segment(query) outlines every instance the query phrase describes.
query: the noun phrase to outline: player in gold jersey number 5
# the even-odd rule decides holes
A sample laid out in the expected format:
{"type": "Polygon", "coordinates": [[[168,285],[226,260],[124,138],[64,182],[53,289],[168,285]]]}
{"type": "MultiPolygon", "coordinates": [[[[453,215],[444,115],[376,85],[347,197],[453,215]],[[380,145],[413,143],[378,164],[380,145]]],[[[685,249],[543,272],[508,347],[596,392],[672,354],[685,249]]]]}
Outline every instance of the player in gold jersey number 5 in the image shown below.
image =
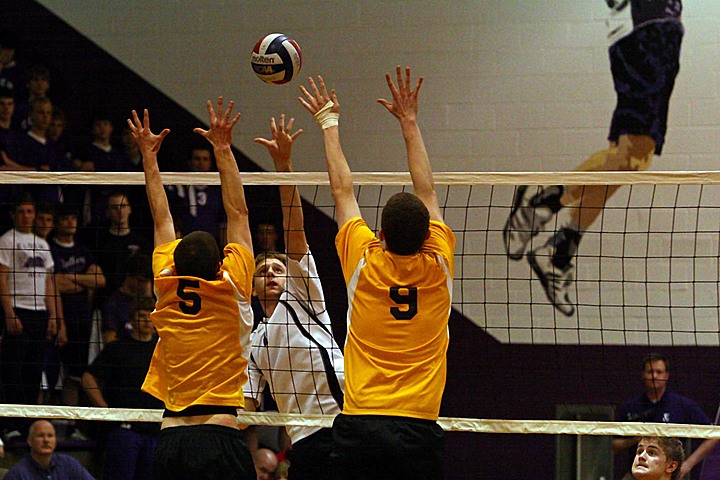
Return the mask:
{"type": "Polygon", "coordinates": [[[247,208],[239,172],[231,147],[232,131],[241,114],[232,115],[233,101],[225,110],[220,96],[216,109],[207,101],[210,124],[209,130],[195,128],[195,132],[205,137],[213,146],[220,175],[223,202],[227,217],[227,244],[222,255],[212,234],[197,230],[178,240],[157,164],[157,155],[168,128],[155,135],[150,128],[149,112],[145,109],[142,121],[134,110],[128,125],[142,153],[147,192],[154,224],[153,276],[157,302],[151,318],[160,336],[142,390],[165,402],[165,408],[159,441],[153,460],[153,475],[156,480],[184,478],[203,479],[255,479],[253,462],[237,424],[237,409],[245,406],[241,386],[247,381],[246,371],[252,316],[250,304],[254,263],[247,208]]]}

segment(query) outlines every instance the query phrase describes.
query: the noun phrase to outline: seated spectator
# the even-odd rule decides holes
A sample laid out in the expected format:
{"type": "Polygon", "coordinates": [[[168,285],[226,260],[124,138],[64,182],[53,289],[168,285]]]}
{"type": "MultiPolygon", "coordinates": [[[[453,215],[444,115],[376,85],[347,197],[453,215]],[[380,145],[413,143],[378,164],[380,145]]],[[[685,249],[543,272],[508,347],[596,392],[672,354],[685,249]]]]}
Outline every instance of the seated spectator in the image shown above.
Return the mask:
{"type": "MultiPolygon", "coordinates": [[[[47,131],[47,137],[52,141],[56,151],[55,156],[58,162],[53,171],[72,171],[77,157],[70,147],[70,142],[65,133],[67,122],[66,113],[60,108],[54,105],[52,119],[47,131]]],[[[72,185],[69,184],[60,186],[61,203],[71,204],[79,208],[83,204],[85,194],[87,187],[82,185],[72,185]]]]}
{"type": "Polygon", "coordinates": [[[112,136],[114,129],[111,119],[105,112],[96,112],[93,119],[92,128],[93,139],[91,144],[88,148],[78,170],[86,171],[105,172],[121,172],[132,171],[126,158],[122,151],[113,147],[112,142],[112,136]]]}
{"type": "Polygon", "coordinates": [[[18,157],[18,145],[19,131],[12,126],[12,119],[15,109],[15,102],[13,93],[10,89],[0,87],[0,148],[10,159],[18,157]]]}
{"type": "Polygon", "coordinates": [[[53,109],[52,118],[47,130],[47,137],[53,142],[57,152],[58,164],[56,171],[72,171],[75,158],[74,153],[70,150],[68,140],[65,135],[65,131],[67,124],[66,113],[60,108],[56,106],[53,109]]]}
{"type": "Polygon", "coordinates": [[[257,480],[271,480],[275,479],[275,473],[278,467],[278,461],[275,453],[271,450],[267,448],[258,448],[253,455],[253,459],[257,475],[257,480]]]}
{"type": "Polygon", "coordinates": [[[137,253],[128,258],[125,277],[119,288],[111,292],[102,309],[102,337],[104,345],[129,335],[132,331],[132,324],[129,320],[132,306],[139,298],[151,296],[152,268],[150,255],[143,253],[137,253]]]}
{"type": "MultiPolygon", "coordinates": [[[[129,162],[122,151],[114,147],[112,143],[112,137],[114,129],[112,122],[107,113],[99,111],[93,115],[92,130],[92,143],[87,147],[80,160],[75,160],[74,169],[86,172],[127,172],[132,171],[129,162]]],[[[88,187],[84,198],[85,204],[84,221],[83,225],[91,224],[96,226],[106,220],[105,214],[105,207],[109,195],[115,187],[99,186],[88,187]]]]}
{"type": "Polygon", "coordinates": [[[92,475],[74,458],[68,455],[54,452],[57,445],[56,434],[53,424],[46,420],[37,420],[30,427],[27,443],[31,452],[9,470],[3,479],[8,480],[52,479],[57,480],[93,480],[92,475]]]}
{"type": "MultiPolygon", "coordinates": [[[[63,169],[60,163],[61,159],[57,157],[57,149],[52,140],[48,138],[47,131],[52,119],[53,106],[51,102],[47,97],[32,99],[30,106],[30,116],[33,122],[31,127],[26,134],[20,137],[20,157],[16,163],[17,170],[33,170],[54,171],[63,169]]],[[[41,203],[60,203],[60,187],[55,185],[34,185],[31,190],[37,201],[41,203]]]]}
{"type": "MultiPolygon", "coordinates": [[[[194,231],[200,230],[209,232],[214,236],[220,248],[225,247],[225,232],[226,218],[222,203],[221,187],[216,185],[169,185],[167,189],[168,199],[176,228],[180,237],[184,236],[194,231]]],[[[211,147],[203,145],[192,150],[188,164],[190,172],[206,172],[215,171],[211,147]]]]}
{"type": "Polygon", "coordinates": [[[56,159],[56,151],[52,142],[48,137],[47,132],[52,120],[53,108],[52,102],[46,97],[31,100],[29,114],[32,121],[32,126],[27,130],[27,135],[21,136],[22,141],[20,145],[21,150],[20,157],[17,162],[25,170],[44,170],[46,171],[55,170],[59,163],[58,159],[56,159]]]}
{"type": "MultiPolygon", "coordinates": [[[[149,316],[156,305],[152,297],[135,298],[128,320],[133,326],[131,334],[106,346],[83,375],[83,387],[94,407],[156,409],[164,408],[162,402],[141,390],[157,341],[157,335],[149,316]]],[[[160,426],[157,422],[125,422],[113,424],[107,434],[105,445],[105,457],[102,476],[105,480],[148,479],[152,478],[152,458],[159,438],[160,426]]]]}
{"type": "Polygon", "coordinates": [[[143,171],[142,162],[142,156],[137,144],[132,136],[132,132],[129,127],[125,127],[121,136],[124,153],[132,171],[143,171]]]}
{"type": "Polygon", "coordinates": [[[21,66],[15,61],[15,53],[18,46],[18,41],[14,33],[6,30],[0,32],[0,88],[5,88],[13,92],[15,97],[24,99],[27,95],[23,82],[24,75],[21,66]]]}
{"type": "Polygon", "coordinates": [[[13,93],[10,89],[0,87],[0,170],[18,170],[17,164],[22,164],[20,148],[20,143],[24,133],[12,125],[12,119],[15,109],[15,102],[13,93]]]}
{"type": "Polygon", "coordinates": [[[280,236],[277,229],[274,224],[265,222],[257,225],[254,231],[254,248],[256,253],[269,252],[276,252],[281,251],[282,247],[280,244],[280,236]]]}
{"type": "Polygon", "coordinates": [[[13,123],[15,127],[25,131],[30,129],[34,120],[32,118],[30,114],[31,105],[34,100],[43,98],[47,98],[47,93],[50,87],[50,71],[44,66],[37,65],[30,67],[27,71],[26,85],[28,96],[26,101],[18,101],[13,118],[13,123]]]}
{"type": "MultiPolygon", "coordinates": [[[[10,167],[6,159],[18,158],[20,132],[11,127],[11,120],[13,115],[15,104],[13,92],[9,88],[0,87],[0,170],[10,170],[15,168],[10,167]]],[[[13,185],[4,185],[0,192],[0,234],[10,227],[12,223],[9,216],[9,206],[20,191],[20,187],[13,185]]]]}

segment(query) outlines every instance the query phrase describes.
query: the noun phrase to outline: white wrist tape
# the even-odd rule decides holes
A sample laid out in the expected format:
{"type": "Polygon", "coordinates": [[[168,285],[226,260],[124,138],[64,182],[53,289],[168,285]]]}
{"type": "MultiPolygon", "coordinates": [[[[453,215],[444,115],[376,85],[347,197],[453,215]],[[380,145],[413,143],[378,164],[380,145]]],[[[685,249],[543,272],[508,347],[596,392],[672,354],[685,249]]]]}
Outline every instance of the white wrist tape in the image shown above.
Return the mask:
{"type": "Polygon", "coordinates": [[[323,129],[329,128],[333,126],[337,126],[339,122],[339,113],[333,112],[330,111],[334,104],[332,101],[328,101],[314,116],[319,126],[323,129]]]}

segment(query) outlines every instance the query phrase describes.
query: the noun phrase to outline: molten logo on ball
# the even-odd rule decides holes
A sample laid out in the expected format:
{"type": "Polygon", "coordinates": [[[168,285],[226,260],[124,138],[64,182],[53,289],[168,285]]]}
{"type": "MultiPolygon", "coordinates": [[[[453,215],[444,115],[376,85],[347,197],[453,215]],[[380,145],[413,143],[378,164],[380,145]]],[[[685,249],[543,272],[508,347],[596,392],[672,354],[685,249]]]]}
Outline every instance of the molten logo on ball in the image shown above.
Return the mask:
{"type": "Polygon", "coordinates": [[[295,75],[299,72],[302,66],[302,54],[296,41],[286,35],[279,33],[274,33],[266,36],[259,40],[254,47],[251,57],[251,63],[253,70],[258,77],[266,83],[277,84],[283,84],[292,80],[295,75]]]}

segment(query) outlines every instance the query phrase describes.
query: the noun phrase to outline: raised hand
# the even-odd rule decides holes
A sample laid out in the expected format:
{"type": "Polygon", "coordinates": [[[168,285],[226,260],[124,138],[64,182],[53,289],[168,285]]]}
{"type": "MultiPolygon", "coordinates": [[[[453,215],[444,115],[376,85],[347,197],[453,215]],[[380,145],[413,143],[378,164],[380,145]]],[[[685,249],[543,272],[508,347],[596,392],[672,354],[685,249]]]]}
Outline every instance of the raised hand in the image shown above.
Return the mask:
{"type": "Polygon", "coordinates": [[[232,113],[234,106],[234,101],[230,101],[226,111],[223,106],[224,100],[221,95],[217,100],[217,113],[209,99],[207,102],[207,109],[209,114],[210,126],[210,130],[205,130],[201,128],[195,128],[193,131],[203,136],[212,144],[214,148],[229,147],[232,143],[232,129],[239,120],[241,115],[239,112],[232,118],[232,113]]]}
{"type": "Polygon", "coordinates": [[[387,83],[392,95],[392,102],[385,99],[378,99],[377,102],[381,104],[393,115],[401,121],[405,120],[412,121],[416,120],[418,109],[418,94],[424,78],[420,77],[414,90],[411,87],[411,80],[410,67],[406,67],[405,72],[405,80],[403,80],[401,66],[396,66],[397,86],[393,82],[389,74],[385,75],[387,83]]]}
{"type": "Polygon", "coordinates": [[[145,108],[142,123],[137,113],[134,109],[132,113],[133,118],[127,120],[132,135],[139,147],[143,157],[149,154],[156,155],[164,139],[171,130],[165,129],[158,134],[153,134],[150,127],[149,112],[145,108]]]}
{"type": "Polygon", "coordinates": [[[303,106],[315,116],[328,102],[332,101],[334,105],[330,108],[330,112],[338,114],[340,110],[340,106],[334,89],[331,91],[329,96],[322,76],[318,75],[318,83],[320,88],[316,85],[312,78],[308,76],[308,81],[311,92],[307,90],[303,85],[299,87],[305,98],[299,96],[298,99],[303,106]]]}
{"type": "Polygon", "coordinates": [[[289,170],[292,146],[295,140],[304,131],[300,129],[291,134],[295,118],[291,118],[285,125],[285,115],[281,113],[279,124],[276,124],[275,117],[272,117],[270,123],[272,139],[267,139],[260,137],[255,138],[254,142],[264,145],[268,150],[275,164],[277,170],[289,170]]]}

